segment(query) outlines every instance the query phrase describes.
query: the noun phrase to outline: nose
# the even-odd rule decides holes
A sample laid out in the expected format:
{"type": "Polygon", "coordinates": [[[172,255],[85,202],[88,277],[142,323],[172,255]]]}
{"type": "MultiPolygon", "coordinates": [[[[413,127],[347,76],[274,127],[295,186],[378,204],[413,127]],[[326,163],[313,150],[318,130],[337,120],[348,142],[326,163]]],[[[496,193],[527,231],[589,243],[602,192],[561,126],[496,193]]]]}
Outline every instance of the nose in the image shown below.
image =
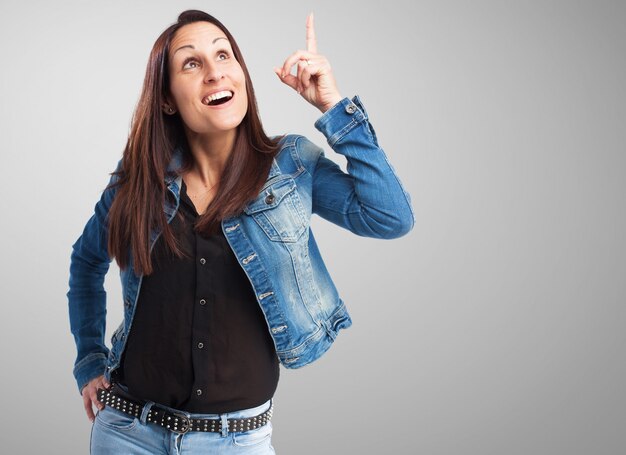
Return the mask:
{"type": "Polygon", "coordinates": [[[204,80],[206,83],[217,81],[224,77],[223,70],[218,67],[220,66],[214,63],[210,63],[206,65],[207,73],[204,80]]]}

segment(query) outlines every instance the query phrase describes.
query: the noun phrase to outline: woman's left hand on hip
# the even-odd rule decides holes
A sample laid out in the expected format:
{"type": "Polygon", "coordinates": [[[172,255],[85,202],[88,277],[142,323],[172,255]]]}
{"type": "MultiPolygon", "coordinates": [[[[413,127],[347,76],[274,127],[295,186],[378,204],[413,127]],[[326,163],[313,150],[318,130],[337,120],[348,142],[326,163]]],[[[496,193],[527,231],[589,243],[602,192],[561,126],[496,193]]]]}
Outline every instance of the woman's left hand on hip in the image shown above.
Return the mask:
{"type": "Polygon", "coordinates": [[[307,17],[306,28],[306,36],[307,50],[298,50],[288,57],[281,68],[275,67],[274,71],[282,82],[294,89],[305,99],[324,113],[343,98],[339,93],[330,65],[326,57],[317,53],[317,46],[313,21],[313,12],[307,17]],[[291,75],[291,67],[297,63],[297,75],[291,75]]]}

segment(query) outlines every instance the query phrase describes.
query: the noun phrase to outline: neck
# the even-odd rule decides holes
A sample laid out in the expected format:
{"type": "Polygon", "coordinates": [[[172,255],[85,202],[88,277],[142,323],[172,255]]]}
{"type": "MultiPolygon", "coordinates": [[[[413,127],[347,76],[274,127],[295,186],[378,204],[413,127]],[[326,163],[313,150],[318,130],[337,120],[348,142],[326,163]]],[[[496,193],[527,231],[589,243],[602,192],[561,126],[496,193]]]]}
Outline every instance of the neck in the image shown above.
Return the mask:
{"type": "Polygon", "coordinates": [[[231,153],[234,145],[236,134],[236,130],[233,130],[210,135],[187,134],[187,138],[194,161],[194,165],[192,171],[201,181],[206,186],[210,186],[220,179],[227,160],[231,153]]]}

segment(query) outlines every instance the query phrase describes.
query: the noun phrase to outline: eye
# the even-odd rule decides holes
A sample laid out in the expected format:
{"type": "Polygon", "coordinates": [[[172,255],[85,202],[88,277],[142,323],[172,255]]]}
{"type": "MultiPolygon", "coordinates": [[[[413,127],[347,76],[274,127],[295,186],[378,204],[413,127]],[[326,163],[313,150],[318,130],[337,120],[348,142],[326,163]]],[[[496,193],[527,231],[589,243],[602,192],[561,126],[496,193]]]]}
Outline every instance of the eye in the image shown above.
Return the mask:
{"type": "MultiPolygon", "coordinates": [[[[218,51],[218,59],[221,60],[225,60],[230,58],[230,54],[225,50],[222,50],[218,51]],[[219,59],[220,55],[221,57],[223,54],[226,58],[219,59]]],[[[187,57],[182,64],[184,70],[187,64],[187,63],[192,62],[198,63],[198,60],[194,57],[187,57]]]]}
{"type": "Polygon", "coordinates": [[[198,63],[197,62],[197,60],[193,57],[187,57],[183,62],[182,67],[183,65],[183,70],[187,64],[187,63],[192,62],[198,63]]]}

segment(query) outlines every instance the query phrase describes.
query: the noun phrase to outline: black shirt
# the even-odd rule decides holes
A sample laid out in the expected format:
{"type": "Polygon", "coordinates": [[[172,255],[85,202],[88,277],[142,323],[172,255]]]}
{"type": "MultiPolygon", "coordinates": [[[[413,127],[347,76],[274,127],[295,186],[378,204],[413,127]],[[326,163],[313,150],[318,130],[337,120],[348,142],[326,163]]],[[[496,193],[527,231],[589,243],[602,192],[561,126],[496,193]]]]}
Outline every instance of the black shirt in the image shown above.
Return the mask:
{"type": "Polygon", "coordinates": [[[181,191],[180,209],[184,217],[183,223],[176,215],[170,224],[185,251],[190,253],[191,258],[178,258],[167,250],[162,235],[157,240],[151,253],[155,272],[143,277],[135,313],[125,349],[121,361],[119,381],[127,386],[131,395],[192,413],[221,413],[258,406],[271,398],[276,390],[279,376],[279,363],[264,315],[257,301],[250,282],[231,249],[222,231],[207,238],[193,230],[193,224],[199,215],[186,193],[186,186],[183,180],[181,191]]]}

